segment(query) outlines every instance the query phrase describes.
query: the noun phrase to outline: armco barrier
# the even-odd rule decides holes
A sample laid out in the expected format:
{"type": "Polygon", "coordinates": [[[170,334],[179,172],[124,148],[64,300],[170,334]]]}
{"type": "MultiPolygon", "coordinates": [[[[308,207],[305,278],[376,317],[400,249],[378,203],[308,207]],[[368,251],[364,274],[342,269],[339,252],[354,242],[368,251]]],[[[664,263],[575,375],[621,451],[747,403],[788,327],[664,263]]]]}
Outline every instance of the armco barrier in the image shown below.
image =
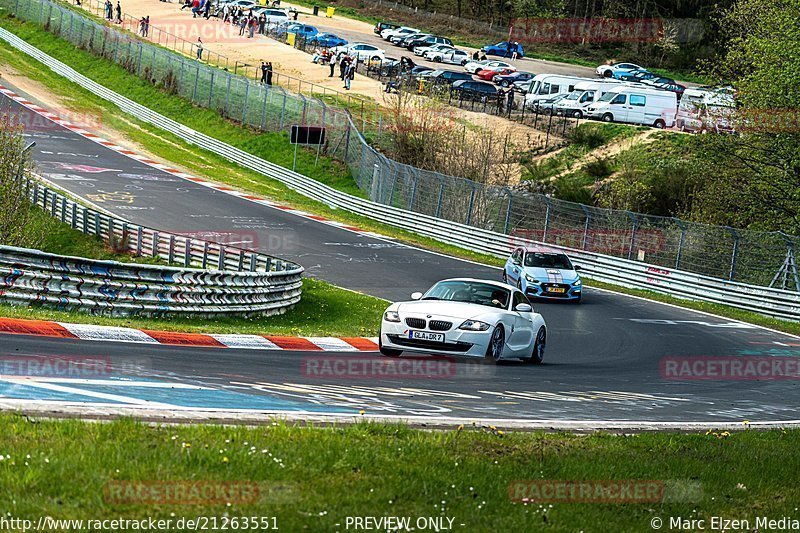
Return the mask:
{"type": "MultiPolygon", "coordinates": [[[[112,103],[138,119],[151,124],[240,165],[283,183],[302,194],[336,208],[344,209],[379,221],[473,251],[504,257],[516,246],[532,244],[517,237],[398,208],[352,196],[248,153],[171,120],[104,87],[44,53],[0,27],[0,37],[16,48],[41,62],[59,74],[112,103]]],[[[774,317],[792,320],[800,320],[800,293],[791,291],[744,284],[625,259],[547,244],[540,244],[544,247],[566,250],[582,266],[587,277],[627,287],[649,290],[682,298],[724,304],[774,317]]]]}
{"type": "Polygon", "coordinates": [[[26,179],[24,183],[32,202],[63,222],[84,233],[99,236],[136,255],[162,258],[184,267],[124,263],[56,255],[29,249],[0,246],[0,299],[14,304],[46,306],[112,316],[131,316],[191,315],[196,316],[270,315],[281,313],[300,301],[303,267],[258,253],[232,248],[219,244],[152,230],[90,209],[33,180],[26,179]]]}

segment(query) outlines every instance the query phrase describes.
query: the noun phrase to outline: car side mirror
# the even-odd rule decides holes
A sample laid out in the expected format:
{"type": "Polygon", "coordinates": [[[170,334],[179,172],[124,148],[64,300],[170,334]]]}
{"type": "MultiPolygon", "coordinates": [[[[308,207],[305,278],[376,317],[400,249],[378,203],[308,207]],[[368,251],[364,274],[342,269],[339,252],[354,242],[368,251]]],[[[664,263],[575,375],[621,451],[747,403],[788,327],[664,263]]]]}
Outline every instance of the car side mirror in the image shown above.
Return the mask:
{"type": "Polygon", "coordinates": [[[422,298],[423,294],[424,293],[419,292],[415,292],[411,294],[411,299],[414,300],[419,300],[422,298]]]}
{"type": "Polygon", "coordinates": [[[581,266],[577,265],[574,265],[573,268],[575,271],[579,271],[582,270],[581,266]]]}
{"type": "Polygon", "coordinates": [[[519,303],[514,309],[518,312],[525,313],[529,313],[533,311],[533,309],[531,305],[524,303],[519,303]]]}

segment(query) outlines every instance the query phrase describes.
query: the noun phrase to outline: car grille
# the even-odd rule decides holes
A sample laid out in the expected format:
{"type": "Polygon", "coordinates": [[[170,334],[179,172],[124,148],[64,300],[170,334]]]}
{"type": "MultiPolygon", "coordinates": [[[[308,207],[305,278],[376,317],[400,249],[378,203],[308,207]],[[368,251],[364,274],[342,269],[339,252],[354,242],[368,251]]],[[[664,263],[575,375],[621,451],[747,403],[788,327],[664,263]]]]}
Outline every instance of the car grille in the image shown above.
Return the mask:
{"type": "Polygon", "coordinates": [[[567,284],[551,283],[542,283],[542,293],[549,296],[560,297],[568,297],[571,286],[567,284]],[[559,289],[557,288],[563,289],[563,292],[556,292],[552,289],[559,289]]]}
{"type": "Polygon", "coordinates": [[[461,353],[469,351],[473,344],[464,342],[448,343],[441,343],[416,339],[410,339],[397,335],[388,334],[387,336],[392,343],[397,345],[422,349],[429,349],[436,352],[450,352],[461,353]]]}
{"type": "Polygon", "coordinates": [[[429,324],[429,328],[434,331],[447,331],[452,328],[453,325],[452,322],[437,320],[431,320],[429,324]]]}
{"type": "Polygon", "coordinates": [[[412,328],[420,329],[424,329],[426,326],[426,320],[417,318],[410,318],[410,317],[405,320],[407,325],[412,328]]]}

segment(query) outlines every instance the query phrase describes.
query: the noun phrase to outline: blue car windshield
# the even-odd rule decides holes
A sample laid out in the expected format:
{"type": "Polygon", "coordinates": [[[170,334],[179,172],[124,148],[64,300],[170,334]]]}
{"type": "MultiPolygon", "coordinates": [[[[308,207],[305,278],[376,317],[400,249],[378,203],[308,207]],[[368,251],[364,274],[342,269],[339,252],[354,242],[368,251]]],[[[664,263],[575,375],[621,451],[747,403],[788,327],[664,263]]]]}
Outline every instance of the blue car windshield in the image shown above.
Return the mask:
{"type": "Polygon", "coordinates": [[[527,267],[551,268],[565,270],[572,270],[573,268],[567,256],[563,254],[559,254],[532,252],[529,252],[525,255],[524,264],[527,267]]]}
{"type": "Polygon", "coordinates": [[[503,309],[507,309],[508,304],[510,297],[510,290],[494,285],[485,283],[466,281],[445,281],[436,284],[423,296],[422,300],[439,300],[471,303],[481,305],[503,309]]]}

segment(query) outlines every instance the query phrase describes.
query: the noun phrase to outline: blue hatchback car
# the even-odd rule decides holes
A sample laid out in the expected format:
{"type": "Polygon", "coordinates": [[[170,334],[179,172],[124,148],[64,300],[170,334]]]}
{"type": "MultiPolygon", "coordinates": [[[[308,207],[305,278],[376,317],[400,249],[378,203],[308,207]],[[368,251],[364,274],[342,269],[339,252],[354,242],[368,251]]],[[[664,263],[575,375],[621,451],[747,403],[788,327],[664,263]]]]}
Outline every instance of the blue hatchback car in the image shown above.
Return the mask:
{"type": "Polygon", "coordinates": [[[349,43],[348,41],[332,33],[320,33],[315,36],[308,39],[308,44],[315,44],[322,47],[326,48],[330,48],[338,46],[343,46],[349,43]]]}
{"type": "Polygon", "coordinates": [[[510,59],[513,55],[514,50],[518,51],[516,56],[520,58],[524,57],[524,53],[523,46],[516,42],[503,41],[496,44],[484,46],[483,51],[488,55],[495,55],[510,59]]]}
{"type": "Polygon", "coordinates": [[[504,281],[511,285],[515,285],[530,298],[537,298],[567,300],[577,303],[581,302],[582,292],[582,282],[578,273],[580,267],[572,264],[566,254],[558,252],[531,250],[520,247],[515,250],[506,262],[502,276],[504,281]]]}

